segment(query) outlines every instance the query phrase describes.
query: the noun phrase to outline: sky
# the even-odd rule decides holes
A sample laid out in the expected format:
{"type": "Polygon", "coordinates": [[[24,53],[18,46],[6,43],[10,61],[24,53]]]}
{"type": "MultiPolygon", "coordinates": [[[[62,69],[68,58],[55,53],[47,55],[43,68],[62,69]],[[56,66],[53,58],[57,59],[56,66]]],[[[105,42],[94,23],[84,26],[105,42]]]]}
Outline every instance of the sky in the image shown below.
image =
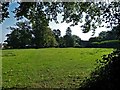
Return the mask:
{"type": "MultiPolygon", "coordinates": [[[[4,42],[5,39],[6,41],[7,36],[6,38],[6,34],[10,33],[11,31],[8,29],[7,28],[11,26],[14,26],[17,21],[14,16],[15,16],[14,13],[10,12],[12,11],[16,8],[14,7],[18,7],[18,4],[16,2],[12,2],[9,7],[10,16],[9,14],[10,18],[6,18],[8,19],[4,20],[2,24],[0,24],[0,29],[1,31],[2,28],[2,32],[0,31],[0,33],[1,33],[3,34],[0,34],[0,38],[0,42],[4,42]]],[[[82,33],[82,31],[80,27],[80,24],[76,25],[78,26],[71,27],[72,33],[73,35],[77,35],[78,36],[83,40],[89,40],[90,37],[92,37],[98,36],[101,31],[106,31],[110,29],[108,29],[103,27],[101,28],[96,29],[95,35],[93,36],[92,35],[92,31],[91,31],[88,33],[82,33]]],[[[53,21],[49,23],[49,27],[53,30],[54,29],[60,29],[61,30],[61,34],[62,36],[65,35],[67,27],[69,27],[70,24],[64,23],[66,22],[57,24],[53,21]]],[[[58,20],[61,21],[62,20],[62,16],[60,15],[58,15],[58,20]]]]}

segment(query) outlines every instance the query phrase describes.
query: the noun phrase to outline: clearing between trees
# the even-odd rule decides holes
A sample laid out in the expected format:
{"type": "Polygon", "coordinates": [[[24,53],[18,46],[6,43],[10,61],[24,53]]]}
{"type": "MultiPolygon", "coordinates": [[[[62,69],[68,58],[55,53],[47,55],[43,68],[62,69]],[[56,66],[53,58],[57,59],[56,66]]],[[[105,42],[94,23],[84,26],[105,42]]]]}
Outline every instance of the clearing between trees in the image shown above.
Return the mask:
{"type": "Polygon", "coordinates": [[[3,50],[2,57],[2,68],[3,88],[47,88],[78,88],[82,82],[82,81],[85,77],[89,77],[90,72],[97,66],[96,60],[101,58],[102,55],[111,53],[114,50],[111,48],[43,48],[41,49],[19,49],[3,50]]]}

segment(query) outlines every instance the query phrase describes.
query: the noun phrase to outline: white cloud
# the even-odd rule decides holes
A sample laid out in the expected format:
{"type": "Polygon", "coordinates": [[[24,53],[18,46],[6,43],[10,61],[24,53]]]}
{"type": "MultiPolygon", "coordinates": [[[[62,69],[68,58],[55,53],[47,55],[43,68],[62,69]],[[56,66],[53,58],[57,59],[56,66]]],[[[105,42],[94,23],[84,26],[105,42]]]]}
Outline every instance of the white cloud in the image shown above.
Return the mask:
{"type": "MultiPolygon", "coordinates": [[[[101,31],[106,31],[110,30],[104,27],[96,29],[95,34],[96,35],[92,36],[93,32],[92,34],[92,31],[91,31],[87,33],[82,33],[82,31],[80,27],[80,25],[76,25],[78,26],[71,27],[72,30],[72,34],[79,36],[82,40],[89,40],[90,37],[93,37],[98,36],[101,31]]],[[[69,27],[70,24],[64,23],[57,24],[53,22],[50,22],[49,25],[52,30],[55,29],[60,29],[61,30],[61,34],[62,36],[66,34],[65,33],[68,26],[69,27]]]]}
{"type": "MultiPolygon", "coordinates": [[[[92,36],[93,32],[92,34],[92,31],[91,31],[87,33],[82,33],[82,31],[80,27],[82,24],[81,23],[77,23],[79,24],[73,27],[71,27],[72,31],[72,34],[79,36],[82,40],[89,40],[90,37],[93,37],[98,36],[101,31],[105,31],[110,30],[104,27],[96,29],[95,34],[96,35],[92,36]]],[[[71,23],[68,24],[64,22],[65,23],[61,23],[57,24],[53,21],[49,23],[49,25],[52,30],[55,29],[60,29],[61,30],[61,34],[62,36],[65,35],[67,27],[69,27],[71,23]]],[[[57,17],[59,22],[61,22],[63,18],[62,14],[59,14],[57,17]]],[[[106,23],[102,23],[104,25],[108,25],[106,23]]],[[[84,23],[85,23],[84,19],[83,22],[84,23]]],[[[83,14],[85,14],[84,12],[83,14]]]]}

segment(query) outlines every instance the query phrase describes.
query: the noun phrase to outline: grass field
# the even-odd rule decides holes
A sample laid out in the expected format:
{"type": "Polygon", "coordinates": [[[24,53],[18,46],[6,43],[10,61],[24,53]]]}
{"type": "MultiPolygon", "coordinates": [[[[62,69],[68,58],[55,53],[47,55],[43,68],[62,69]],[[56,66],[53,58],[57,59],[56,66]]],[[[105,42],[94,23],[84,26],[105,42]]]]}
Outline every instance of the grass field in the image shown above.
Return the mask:
{"type": "Polygon", "coordinates": [[[2,59],[2,64],[3,70],[2,68],[3,86],[5,88],[13,88],[11,87],[20,88],[30,87],[35,88],[61,88],[59,87],[66,88],[77,88],[84,78],[89,76],[89,75],[92,69],[93,70],[96,65],[96,59],[100,59],[103,54],[107,54],[111,52],[112,52],[113,49],[97,48],[53,48],[50,48],[46,49],[23,49],[7,50],[3,50],[2,59]]]}

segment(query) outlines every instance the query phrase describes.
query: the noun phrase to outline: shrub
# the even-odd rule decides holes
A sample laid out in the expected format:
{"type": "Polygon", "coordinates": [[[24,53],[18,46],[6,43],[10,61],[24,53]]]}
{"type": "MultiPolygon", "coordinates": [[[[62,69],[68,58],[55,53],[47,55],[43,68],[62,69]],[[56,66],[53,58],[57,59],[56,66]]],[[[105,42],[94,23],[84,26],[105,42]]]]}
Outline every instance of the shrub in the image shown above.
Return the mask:
{"type": "Polygon", "coordinates": [[[88,90],[120,90],[120,85],[119,87],[120,79],[120,72],[119,74],[120,70],[119,72],[120,68],[120,60],[119,62],[120,56],[120,50],[115,50],[117,51],[113,51],[113,53],[106,55],[103,56],[102,60],[98,60],[99,65],[96,67],[95,71],[92,72],[89,78],[85,79],[81,85],[82,86],[78,89],[83,90],[81,89],[88,90]]]}

